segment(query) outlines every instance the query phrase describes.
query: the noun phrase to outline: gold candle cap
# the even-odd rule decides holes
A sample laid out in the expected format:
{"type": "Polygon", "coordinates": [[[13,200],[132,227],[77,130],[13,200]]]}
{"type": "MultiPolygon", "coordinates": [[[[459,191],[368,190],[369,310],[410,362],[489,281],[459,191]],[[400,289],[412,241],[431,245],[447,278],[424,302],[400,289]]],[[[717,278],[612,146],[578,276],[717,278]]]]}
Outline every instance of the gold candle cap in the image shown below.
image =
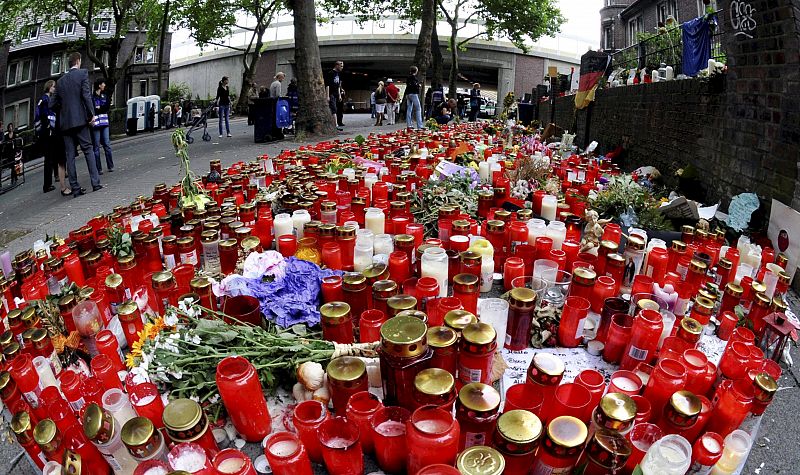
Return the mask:
{"type": "Polygon", "coordinates": [[[414,243],[414,236],[407,234],[399,234],[394,237],[394,241],[395,243],[412,244],[414,243]]]}
{"type": "Polygon", "coordinates": [[[685,234],[689,235],[693,235],[695,231],[694,227],[690,225],[683,225],[681,229],[682,233],[685,234]]]}
{"type": "Polygon", "coordinates": [[[155,290],[160,290],[169,289],[175,282],[172,272],[168,271],[161,271],[153,274],[152,277],[152,285],[155,290]]]}
{"type": "Polygon", "coordinates": [[[362,273],[366,279],[366,280],[374,282],[375,281],[388,276],[388,265],[381,263],[376,263],[371,265],[364,269],[362,273]]]}
{"type": "Polygon", "coordinates": [[[690,265],[689,267],[690,271],[697,273],[705,273],[707,270],[707,264],[699,259],[695,258],[690,261],[690,265]]]}
{"type": "Polygon", "coordinates": [[[486,446],[472,446],[463,451],[457,458],[456,466],[459,472],[463,475],[501,475],[505,469],[505,458],[496,450],[486,446]]]}
{"type": "Polygon", "coordinates": [[[403,294],[392,296],[387,299],[387,305],[390,317],[396,316],[400,311],[415,309],[417,305],[417,299],[411,295],[403,294]]]}
{"type": "Polygon", "coordinates": [[[655,300],[643,298],[638,300],[636,304],[639,310],[643,310],[647,309],[655,311],[660,311],[660,306],[655,300]]]}
{"type": "Polygon", "coordinates": [[[112,289],[119,289],[123,284],[123,279],[121,275],[112,273],[106,277],[105,282],[105,287],[112,289]]]}
{"type": "Polygon", "coordinates": [[[477,317],[469,311],[463,310],[451,310],[445,315],[444,320],[445,325],[459,332],[461,332],[468,324],[477,322],[477,317]]]}
{"type": "Polygon", "coordinates": [[[481,383],[471,383],[464,386],[460,391],[458,397],[459,403],[469,410],[485,413],[488,412],[496,412],[499,407],[501,399],[500,393],[491,386],[481,383]]]}
{"type": "MultiPolygon", "coordinates": [[[[614,469],[625,465],[632,452],[632,446],[625,436],[614,430],[598,429],[590,439],[585,449],[586,456],[600,466],[607,469],[614,469]]],[[[611,470],[607,473],[613,473],[611,470]]]]}
{"type": "Polygon", "coordinates": [[[343,285],[347,286],[360,287],[366,283],[366,278],[363,274],[359,273],[348,273],[343,276],[343,285]]]}
{"type": "Polygon", "coordinates": [[[427,325],[428,321],[428,317],[426,313],[415,309],[408,310],[404,310],[398,313],[394,316],[408,316],[416,318],[422,321],[427,325]]]}
{"type": "Polygon", "coordinates": [[[236,248],[238,244],[238,241],[234,238],[229,238],[227,239],[221,240],[218,245],[220,248],[229,251],[236,248]]]}
{"type": "Polygon", "coordinates": [[[72,450],[66,449],[63,454],[62,467],[62,473],[68,475],[81,475],[82,471],[82,461],[81,456],[77,453],[73,452],[72,450]]]}
{"type": "Polygon", "coordinates": [[[505,224],[503,221],[499,220],[490,220],[488,221],[487,222],[487,231],[490,232],[499,232],[504,230],[505,224]]]}
{"type": "Polygon", "coordinates": [[[765,293],[767,289],[766,290],[766,285],[761,282],[757,281],[753,281],[751,284],[751,288],[754,293],[756,294],[761,293],[765,293]]]}
{"type": "Polygon", "coordinates": [[[460,253],[460,260],[465,263],[480,264],[483,257],[478,253],[474,251],[464,251],[460,253]]]}
{"type": "Polygon", "coordinates": [[[337,302],[330,302],[323,305],[320,309],[320,313],[323,321],[333,324],[337,324],[342,323],[345,319],[351,315],[351,306],[345,302],[335,301],[337,302]]]}
{"type": "Polygon", "coordinates": [[[727,270],[731,270],[732,268],[732,262],[726,258],[725,257],[721,257],[718,259],[717,266],[720,268],[727,270]]]}
{"type": "Polygon", "coordinates": [[[341,356],[330,361],[326,370],[329,379],[336,381],[344,382],[355,381],[365,376],[366,372],[366,366],[363,360],[359,358],[350,356],[341,356]]]}
{"type": "Polygon", "coordinates": [[[488,345],[496,341],[497,334],[492,325],[484,322],[474,322],[466,325],[462,330],[462,341],[465,342],[476,345],[488,345]]]}
{"type": "Polygon", "coordinates": [[[128,319],[123,317],[138,315],[139,311],[137,304],[134,301],[130,300],[125,302],[118,306],[117,310],[119,315],[121,316],[124,321],[128,319]]]}
{"type": "Polygon", "coordinates": [[[550,376],[562,376],[565,370],[565,363],[558,357],[548,353],[539,352],[534,354],[531,365],[541,373],[550,376]]]}
{"type": "Polygon", "coordinates": [[[670,398],[670,406],[679,414],[684,417],[694,417],[699,415],[702,408],[702,402],[698,397],[689,391],[682,390],[674,392],[670,398]]]}
{"type": "Polygon", "coordinates": [[[555,418],[548,424],[547,431],[548,438],[556,445],[567,449],[578,447],[584,444],[587,438],[588,432],[586,425],[580,420],[571,416],[560,416],[555,418]]]}
{"type": "Polygon", "coordinates": [[[756,293],[755,296],[754,301],[754,305],[755,305],[763,307],[769,307],[771,303],[771,300],[763,293],[756,293]]]}
{"type": "Polygon", "coordinates": [[[744,289],[740,285],[733,282],[726,283],[725,293],[734,297],[741,297],[744,289]]]}
{"type": "Polygon", "coordinates": [[[695,300],[696,309],[700,314],[705,315],[712,315],[714,307],[714,303],[712,300],[705,297],[698,296],[695,300]]]}
{"type": "Polygon", "coordinates": [[[382,350],[394,356],[406,358],[417,356],[426,352],[428,347],[427,345],[426,332],[427,328],[424,322],[416,318],[407,316],[389,318],[380,328],[382,350]]]}
{"type": "Polygon", "coordinates": [[[529,444],[539,439],[543,430],[543,426],[541,420],[534,414],[526,410],[511,410],[502,414],[497,421],[497,431],[506,441],[518,444],[529,444]]]}
{"type": "Polygon", "coordinates": [[[687,334],[695,336],[699,338],[702,331],[703,327],[698,321],[692,318],[688,317],[684,317],[681,321],[680,325],[680,329],[687,334]]]}
{"type": "Polygon", "coordinates": [[[59,433],[56,425],[53,420],[48,418],[42,420],[37,423],[33,431],[33,437],[36,443],[46,452],[52,452],[58,447],[59,443],[58,437],[59,433]]]}
{"type": "Polygon", "coordinates": [[[636,235],[630,235],[627,240],[626,247],[635,250],[645,250],[645,242],[640,236],[636,235]]]}
{"type": "Polygon", "coordinates": [[[600,247],[605,254],[609,254],[616,253],[619,248],[619,244],[614,241],[608,240],[602,240],[600,243],[600,247]]]}
{"type": "Polygon", "coordinates": [[[190,282],[190,288],[199,294],[198,290],[202,291],[206,291],[211,289],[211,283],[206,276],[205,278],[201,276],[193,278],[190,282]]]}
{"type": "Polygon", "coordinates": [[[398,285],[395,281],[391,280],[379,280],[373,283],[372,288],[373,295],[377,295],[377,297],[387,299],[397,294],[398,289],[398,285]]]}
{"type": "Polygon", "coordinates": [[[439,368],[429,368],[419,372],[414,381],[415,389],[422,394],[433,396],[442,396],[450,393],[453,389],[455,382],[453,375],[446,370],[439,368]]]}
{"type": "Polygon", "coordinates": [[[169,431],[185,431],[194,428],[201,420],[203,416],[203,412],[201,406],[196,402],[189,399],[181,398],[169,402],[162,413],[162,421],[169,431]]]}
{"type": "Polygon", "coordinates": [[[31,418],[29,413],[25,411],[20,411],[15,414],[11,420],[10,427],[21,443],[29,443],[32,439],[32,430],[33,430],[31,418]]]}
{"type": "Polygon", "coordinates": [[[629,422],[635,418],[637,409],[635,401],[628,395],[621,393],[608,393],[602,397],[599,406],[600,410],[605,417],[614,421],[625,422],[629,422]]]}
{"type": "Polygon", "coordinates": [[[480,285],[480,279],[476,275],[468,273],[461,273],[453,277],[453,281],[454,287],[458,288],[455,290],[466,292],[478,292],[480,285]]]}
{"type": "Polygon", "coordinates": [[[537,299],[536,293],[531,289],[523,287],[519,287],[511,290],[510,294],[509,303],[512,306],[516,308],[527,309],[532,309],[535,307],[537,299]]]}
{"type": "Polygon", "coordinates": [[[429,345],[434,348],[445,348],[455,344],[458,338],[456,331],[449,327],[443,326],[436,326],[428,329],[427,334],[427,340],[429,345]]]}
{"type": "Polygon", "coordinates": [[[84,411],[82,422],[84,433],[91,441],[100,444],[105,444],[113,437],[115,421],[112,415],[106,410],[102,408],[96,403],[89,403],[84,411]]]}
{"type": "Polygon", "coordinates": [[[771,309],[776,312],[781,312],[785,313],[788,309],[788,305],[782,297],[777,295],[772,299],[771,309]]]}
{"type": "Polygon", "coordinates": [[[152,421],[145,417],[136,417],[127,421],[124,425],[121,432],[121,439],[131,454],[136,458],[142,459],[152,455],[157,450],[161,443],[160,435],[153,425],[152,421]]]}

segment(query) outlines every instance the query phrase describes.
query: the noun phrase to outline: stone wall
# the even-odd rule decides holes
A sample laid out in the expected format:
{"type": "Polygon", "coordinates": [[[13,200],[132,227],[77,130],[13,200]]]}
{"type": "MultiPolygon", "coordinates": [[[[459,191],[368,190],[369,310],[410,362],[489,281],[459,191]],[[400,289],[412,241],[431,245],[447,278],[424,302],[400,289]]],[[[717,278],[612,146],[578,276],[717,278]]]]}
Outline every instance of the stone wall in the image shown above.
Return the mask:
{"type": "MultiPolygon", "coordinates": [[[[709,200],[728,202],[731,196],[744,192],[754,192],[768,205],[772,197],[800,210],[800,187],[797,182],[800,154],[800,58],[798,34],[800,30],[800,0],[755,0],[748,2],[755,10],[753,18],[758,26],[747,33],[754,38],[736,34],[730,13],[719,18],[726,33],[724,41],[728,58],[728,73],[714,80],[695,79],[616,88],[598,91],[596,101],[586,110],[574,113],[573,97],[558,98],[555,102],[555,123],[563,128],[577,131],[576,143],[582,145],[597,139],[601,151],[608,151],[622,144],[626,150],[624,168],[629,170],[641,165],[654,165],[667,175],[691,163],[698,169],[709,200]]],[[[550,119],[550,105],[542,105],[539,117],[544,123],[550,119]]],[[[722,1],[720,7],[730,12],[730,1],[722,1]]]]}

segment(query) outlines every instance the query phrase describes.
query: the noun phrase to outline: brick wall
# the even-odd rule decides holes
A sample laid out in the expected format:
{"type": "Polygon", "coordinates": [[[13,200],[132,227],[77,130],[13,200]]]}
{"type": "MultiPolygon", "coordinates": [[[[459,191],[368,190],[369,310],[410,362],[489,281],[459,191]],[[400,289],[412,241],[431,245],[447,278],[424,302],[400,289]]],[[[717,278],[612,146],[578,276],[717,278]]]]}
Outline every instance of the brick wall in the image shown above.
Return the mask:
{"type": "MultiPolygon", "coordinates": [[[[692,164],[699,170],[710,201],[717,200],[727,203],[732,195],[744,192],[754,192],[768,204],[772,197],[800,210],[800,187],[798,183],[798,167],[800,163],[800,47],[800,0],[751,0],[758,28],[751,32],[753,39],[734,35],[729,14],[719,18],[727,34],[724,39],[728,60],[728,74],[716,80],[687,80],[599,90],[595,104],[573,116],[573,96],[556,99],[555,123],[572,131],[574,122],[578,123],[576,143],[582,145],[597,139],[603,152],[622,144],[628,153],[624,169],[630,170],[641,165],[654,165],[666,175],[671,175],[676,169],[692,164]]],[[[550,106],[542,105],[538,118],[549,121],[550,106]]],[[[719,7],[729,11],[730,0],[718,2],[719,7]]]]}

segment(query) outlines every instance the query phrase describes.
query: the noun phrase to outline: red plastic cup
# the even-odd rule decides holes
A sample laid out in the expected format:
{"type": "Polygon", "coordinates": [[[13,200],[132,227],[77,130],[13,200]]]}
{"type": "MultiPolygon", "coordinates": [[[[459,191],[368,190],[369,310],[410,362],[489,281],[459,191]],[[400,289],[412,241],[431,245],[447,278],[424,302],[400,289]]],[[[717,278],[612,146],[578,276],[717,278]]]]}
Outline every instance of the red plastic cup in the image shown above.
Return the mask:
{"type": "Polygon", "coordinates": [[[613,392],[625,394],[631,396],[640,394],[643,388],[643,384],[641,379],[637,374],[632,371],[626,370],[617,370],[611,376],[608,389],[608,393],[613,393],[613,392]]]}
{"type": "Polygon", "coordinates": [[[507,412],[513,410],[526,410],[539,416],[542,410],[542,405],[544,401],[544,395],[537,386],[529,383],[521,383],[510,386],[506,392],[503,412],[507,412]]]}
{"type": "Polygon", "coordinates": [[[551,407],[544,409],[546,416],[547,422],[559,416],[572,416],[586,422],[590,419],[592,410],[591,403],[592,397],[590,391],[580,384],[574,383],[566,383],[557,387],[554,394],[551,407]]]}

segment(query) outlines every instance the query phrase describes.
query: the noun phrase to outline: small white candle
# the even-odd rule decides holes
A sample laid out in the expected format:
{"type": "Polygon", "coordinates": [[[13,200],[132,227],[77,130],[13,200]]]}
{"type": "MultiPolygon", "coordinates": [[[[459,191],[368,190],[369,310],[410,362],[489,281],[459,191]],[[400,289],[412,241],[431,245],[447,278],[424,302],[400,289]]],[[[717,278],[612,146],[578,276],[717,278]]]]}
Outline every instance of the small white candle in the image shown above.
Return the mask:
{"type": "Polygon", "coordinates": [[[636,383],[633,379],[627,377],[621,376],[612,378],[612,384],[618,389],[627,393],[632,393],[637,391],[641,389],[636,383]]]}
{"type": "Polygon", "coordinates": [[[371,244],[363,243],[356,243],[354,251],[354,270],[357,272],[361,272],[371,265],[373,260],[373,247],[371,244]]]}
{"type": "Polygon", "coordinates": [[[379,234],[383,234],[385,231],[385,217],[382,209],[376,208],[367,208],[365,215],[365,228],[371,230],[375,235],[379,234]]]}
{"type": "Polygon", "coordinates": [[[293,235],[294,233],[293,221],[291,216],[286,213],[281,213],[276,215],[273,222],[276,247],[279,251],[279,246],[278,237],[285,235],[293,235]]]}
{"type": "Polygon", "coordinates": [[[546,224],[543,219],[534,218],[529,220],[527,224],[528,230],[528,243],[531,245],[535,245],[535,241],[537,237],[544,236],[546,235],[546,224]]]}
{"type": "Polygon", "coordinates": [[[373,246],[375,254],[382,254],[389,255],[393,250],[393,243],[392,236],[388,234],[379,234],[374,236],[373,246]]]}
{"type": "Polygon", "coordinates": [[[378,181],[378,176],[374,173],[366,173],[364,177],[365,186],[371,190],[372,190],[372,186],[378,181]]]}
{"type": "Polygon", "coordinates": [[[298,449],[298,445],[295,441],[291,440],[284,440],[272,444],[269,448],[270,453],[278,457],[288,457],[294,454],[298,449]]]}
{"type": "Polygon", "coordinates": [[[421,266],[421,277],[432,277],[436,279],[439,285],[439,297],[446,297],[448,294],[448,257],[444,249],[436,247],[432,247],[425,250],[422,257],[421,266]]]}
{"type": "Polygon", "coordinates": [[[544,219],[551,221],[556,219],[556,214],[558,201],[556,196],[550,195],[545,195],[542,200],[542,207],[541,214],[544,219]]]}
{"type": "Polygon", "coordinates": [[[245,463],[241,458],[230,458],[223,461],[217,465],[216,470],[224,474],[233,474],[237,473],[241,470],[245,463]]]}
{"type": "Polygon", "coordinates": [[[299,239],[303,238],[304,234],[304,224],[311,221],[311,216],[307,210],[295,210],[292,215],[293,227],[296,235],[299,239]]]}
{"type": "Polygon", "coordinates": [[[490,165],[487,161],[483,161],[478,164],[479,169],[478,171],[481,182],[486,183],[490,183],[489,175],[490,169],[490,165]]]}
{"type": "Polygon", "coordinates": [[[552,239],[553,241],[552,249],[561,250],[562,244],[566,237],[566,230],[565,223],[558,221],[551,221],[547,226],[546,232],[546,236],[552,239]]]}

